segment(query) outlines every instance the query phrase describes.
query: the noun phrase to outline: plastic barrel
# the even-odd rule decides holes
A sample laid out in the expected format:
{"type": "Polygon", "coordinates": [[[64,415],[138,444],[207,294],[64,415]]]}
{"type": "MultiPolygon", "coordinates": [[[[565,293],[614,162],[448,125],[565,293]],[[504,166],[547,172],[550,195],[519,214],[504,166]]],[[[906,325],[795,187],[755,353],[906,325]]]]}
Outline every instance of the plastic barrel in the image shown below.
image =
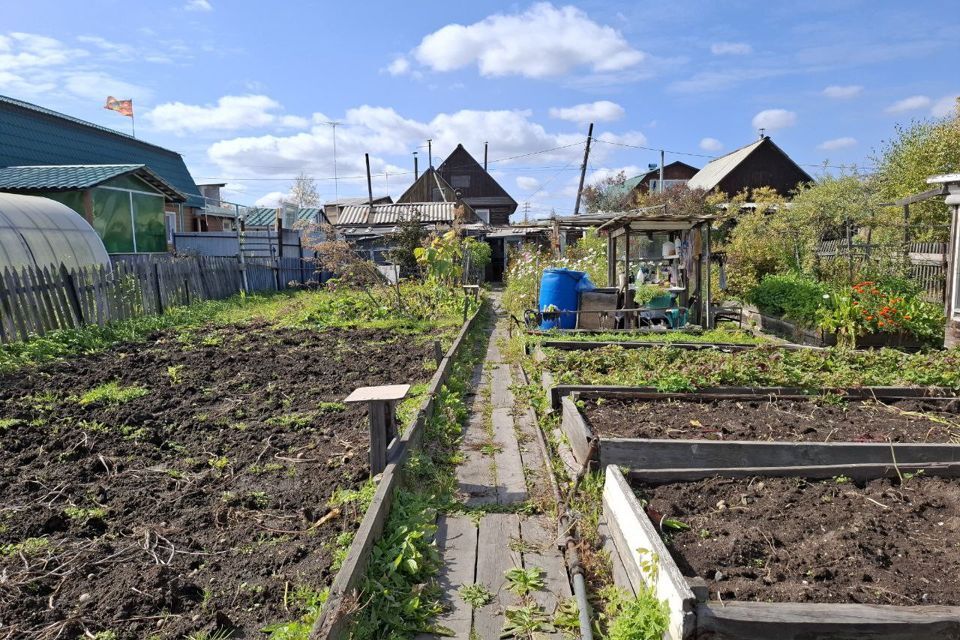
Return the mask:
{"type": "Polygon", "coordinates": [[[565,269],[545,269],[541,281],[539,304],[539,308],[542,313],[549,308],[555,308],[560,311],[559,318],[544,318],[539,326],[543,330],[556,328],[565,329],[572,329],[576,327],[576,314],[563,312],[577,311],[579,303],[578,291],[594,288],[585,272],[576,271],[565,269]]]}

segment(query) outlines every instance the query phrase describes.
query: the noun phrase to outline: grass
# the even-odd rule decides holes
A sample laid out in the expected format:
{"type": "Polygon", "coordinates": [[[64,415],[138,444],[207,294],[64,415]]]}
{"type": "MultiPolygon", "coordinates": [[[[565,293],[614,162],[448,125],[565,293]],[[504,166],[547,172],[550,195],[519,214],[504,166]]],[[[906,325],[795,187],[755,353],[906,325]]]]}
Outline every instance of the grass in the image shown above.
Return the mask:
{"type": "Polygon", "coordinates": [[[64,509],[64,513],[72,520],[76,522],[84,523],[92,519],[100,519],[105,518],[108,512],[106,508],[98,507],[86,508],[73,506],[69,506],[64,509]]]}
{"type": "Polygon", "coordinates": [[[773,342],[770,338],[756,335],[748,331],[725,325],[706,331],[683,330],[671,331],[628,331],[585,333],[554,331],[548,331],[541,335],[528,336],[530,340],[553,340],[575,342],[637,342],[670,343],[694,343],[698,344],[709,343],[747,345],[769,344],[773,342]]]}
{"type": "Polygon", "coordinates": [[[50,540],[45,537],[31,537],[20,541],[20,542],[8,544],[0,546],[0,557],[7,557],[17,555],[22,555],[26,557],[36,556],[48,548],[50,544],[50,540]]]}
{"type": "Polygon", "coordinates": [[[137,385],[123,386],[117,381],[112,381],[100,385],[89,390],[81,395],[77,400],[80,405],[85,406],[96,404],[123,404],[130,401],[148,394],[149,390],[143,387],[137,385]]]}

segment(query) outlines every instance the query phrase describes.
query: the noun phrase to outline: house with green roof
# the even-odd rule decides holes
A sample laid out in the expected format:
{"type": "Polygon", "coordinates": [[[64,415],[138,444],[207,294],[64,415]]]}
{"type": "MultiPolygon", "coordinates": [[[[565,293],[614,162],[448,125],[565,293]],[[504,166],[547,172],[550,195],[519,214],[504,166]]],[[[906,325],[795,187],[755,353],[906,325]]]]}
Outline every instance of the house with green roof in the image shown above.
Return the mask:
{"type": "Polygon", "coordinates": [[[108,252],[113,254],[163,252],[172,244],[172,234],[177,231],[202,231],[205,200],[178,153],[113,130],[10,97],[0,96],[0,191],[45,196],[62,202],[86,218],[103,240],[108,252]]]}

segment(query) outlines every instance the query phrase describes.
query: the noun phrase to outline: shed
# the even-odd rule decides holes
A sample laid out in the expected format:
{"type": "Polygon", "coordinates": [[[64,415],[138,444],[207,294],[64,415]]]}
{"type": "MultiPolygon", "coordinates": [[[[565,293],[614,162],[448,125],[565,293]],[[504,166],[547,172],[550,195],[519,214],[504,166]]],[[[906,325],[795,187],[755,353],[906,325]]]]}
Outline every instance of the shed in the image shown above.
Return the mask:
{"type": "Polygon", "coordinates": [[[945,333],[944,346],[949,347],[960,346],[960,173],[929,177],[927,182],[937,188],[942,189],[945,196],[945,202],[949,206],[951,219],[950,239],[948,253],[945,314],[947,319],[945,333]]]}
{"type": "Polygon", "coordinates": [[[110,259],[102,241],[90,224],[66,205],[48,198],[6,193],[0,193],[0,267],[19,269],[24,267],[41,268],[58,268],[62,264],[71,269],[100,265],[110,266],[110,259]]]}

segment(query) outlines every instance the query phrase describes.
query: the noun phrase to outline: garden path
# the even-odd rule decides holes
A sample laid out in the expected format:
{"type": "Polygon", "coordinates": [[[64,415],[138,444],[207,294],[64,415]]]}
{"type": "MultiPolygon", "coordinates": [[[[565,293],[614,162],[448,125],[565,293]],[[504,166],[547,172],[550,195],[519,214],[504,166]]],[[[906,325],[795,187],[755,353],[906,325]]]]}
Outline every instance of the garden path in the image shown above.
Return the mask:
{"type": "MultiPolygon", "coordinates": [[[[459,491],[469,511],[468,515],[443,515],[438,520],[437,545],[444,563],[439,578],[446,610],[437,620],[438,626],[447,628],[456,638],[499,639],[504,628],[507,610],[526,604],[510,590],[504,573],[513,568],[540,569],[544,587],[531,593],[525,612],[549,624],[559,603],[572,595],[564,559],[555,543],[556,529],[553,518],[543,515],[528,515],[532,510],[531,496],[549,495],[548,467],[536,440],[536,422],[531,407],[518,407],[512,390],[514,375],[511,365],[502,358],[498,342],[505,337],[509,317],[499,311],[499,294],[492,294],[497,323],[491,332],[484,362],[474,371],[472,395],[469,402],[470,412],[461,444],[464,461],[457,469],[459,491]],[[493,597],[488,604],[474,608],[460,597],[460,588],[475,584],[484,585],[493,597]]],[[[425,640],[436,636],[423,633],[418,640],[425,640]]],[[[560,637],[553,633],[544,633],[537,637],[560,637]]]]}

